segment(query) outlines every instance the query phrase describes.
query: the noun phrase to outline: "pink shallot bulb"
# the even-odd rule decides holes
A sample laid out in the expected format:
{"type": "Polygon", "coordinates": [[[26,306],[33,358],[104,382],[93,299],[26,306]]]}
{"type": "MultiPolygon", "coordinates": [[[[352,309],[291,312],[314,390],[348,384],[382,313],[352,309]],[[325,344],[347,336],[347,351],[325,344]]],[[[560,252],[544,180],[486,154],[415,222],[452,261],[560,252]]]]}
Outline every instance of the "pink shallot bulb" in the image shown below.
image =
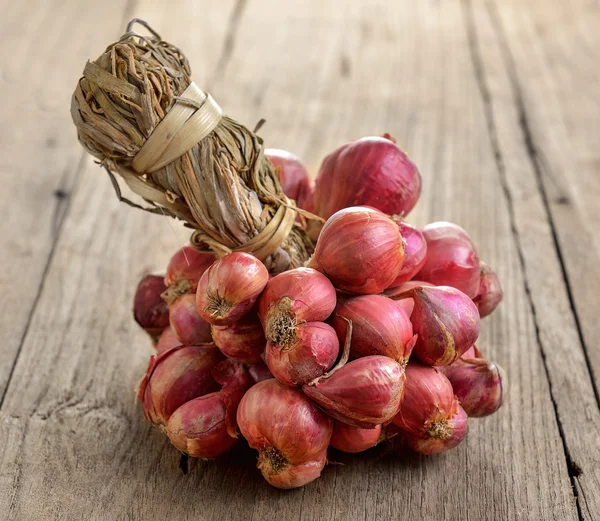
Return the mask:
{"type": "Polygon", "coordinates": [[[300,487],[318,478],[327,461],[327,447],[330,441],[332,432],[332,420],[299,390],[286,386],[274,379],[263,381],[251,387],[242,399],[237,412],[237,420],[240,431],[250,446],[259,452],[258,467],[267,481],[273,486],[286,489],[300,487]]]}
{"type": "Polygon", "coordinates": [[[203,458],[215,458],[231,449],[238,441],[239,436],[237,426],[236,416],[238,405],[249,386],[249,377],[247,371],[241,364],[227,360],[214,367],[212,373],[215,380],[224,387],[219,391],[204,395],[186,402],[175,411],[170,417],[166,427],[167,435],[175,447],[192,457],[203,458]]]}
{"type": "Polygon", "coordinates": [[[215,346],[178,346],[158,355],[151,356],[146,373],[139,386],[137,395],[142,403],[144,414],[149,421],[156,425],[165,426],[172,413],[182,405],[192,399],[218,390],[219,386],[213,377],[212,370],[224,357],[215,346]]]}
{"type": "Polygon", "coordinates": [[[432,454],[454,447],[464,439],[467,431],[466,418],[455,396],[450,382],[438,369],[411,361],[406,368],[406,380],[403,398],[398,413],[393,419],[393,423],[405,433],[410,446],[419,453],[432,454]]]}
{"type": "Polygon", "coordinates": [[[214,325],[228,325],[238,321],[252,309],[258,297],[263,290],[269,279],[269,272],[262,262],[250,254],[239,252],[233,252],[214,262],[211,266],[202,276],[198,284],[196,296],[196,304],[198,311],[204,320],[214,325]]]}
{"type": "Polygon", "coordinates": [[[343,365],[344,359],[329,373],[303,386],[303,391],[323,408],[333,418],[348,424],[364,428],[372,428],[377,425],[386,423],[394,417],[398,410],[402,397],[404,385],[404,367],[387,356],[374,355],[360,358],[343,365]]]}
{"type": "Polygon", "coordinates": [[[285,342],[278,344],[269,342],[265,351],[264,359],[272,374],[281,382],[291,386],[301,386],[324,374],[334,365],[339,353],[339,346],[338,337],[334,329],[324,322],[307,322],[299,324],[295,329],[294,340],[290,343],[285,342]]]}
{"type": "Polygon", "coordinates": [[[157,342],[156,347],[157,354],[160,354],[174,347],[182,345],[181,341],[177,337],[173,329],[169,326],[164,329],[157,342]]]}
{"type": "Polygon", "coordinates": [[[196,308],[196,297],[192,294],[186,294],[176,299],[170,306],[169,310],[170,314],[170,325],[181,344],[187,345],[208,343],[212,342],[211,329],[210,324],[203,320],[196,308]]]}
{"type": "Polygon", "coordinates": [[[250,314],[240,321],[231,325],[219,326],[212,326],[212,336],[215,343],[222,353],[231,359],[242,363],[251,364],[261,362],[261,356],[265,350],[266,341],[262,326],[256,314],[250,314]]]}
{"type": "Polygon", "coordinates": [[[267,284],[259,300],[258,309],[259,316],[264,328],[267,340],[273,344],[287,346],[292,345],[296,340],[296,330],[298,325],[304,322],[322,322],[330,316],[336,305],[336,293],[332,284],[324,275],[317,271],[309,268],[297,268],[279,274],[271,279],[267,284]]]}
{"type": "Polygon", "coordinates": [[[312,204],[313,188],[312,188],[307,168],[298,157],[290,152],[279,149],[266,149],[264,153],[268,160],[275,168],[279,175],[280,182],[283,190],[287,197],[296,201],[297,206],[308,211],[312,204]]]}
{"type": "Polygon", "coordinates": [[[433,286],[432,284],[422,281],[412,280],[403,283],[394,288],[387,289],[383,294],[395,300],[400,295],[401,295],[400,299],[395,301],[406,313],[410,318],[414,309],[414,301],[411,297],[407,296],[408,291],[416,287],[429,286],[433,286]]]}
{"type": "MultiPolygon", "coordinates": [[[[414,350],[415,356],[424,363],[438,366],[451,364],[475,343],[479,335],[480,318],[476,307],[470,298],[455,288],[445,286],[431,287],[420,286],[409,290],[405,295],[412,298],[414,302],[414,309],[411,316],[414,332],[418,335],[414,350]]],[[[402,294],[390,298],[402,298],[402,294]]]]}
{"type": "Polygon", "coordinates": [[[496,308],[503,299],[503,291],[497,274],[484,262],[480,260],[480,283],[478,293],[473,299],[479,311],[481,318],[490,315],[496,308]]]}
{"type": "Polygon", "coordinates": [[[192,247],[189,243],[179,249],[171,258],[167,267],[165,282],[169,287],[168,294],[169,301],[173,301],[177,297],[186,293],[195,291],[199,280],[202,275],[216,259],[212,252],[201,252],[192,247]]]}
{"type": "Polygon", "coordinates": [[[133,310],[135,321],[155,340],[169,324],[169,312],[166,303],[161,295],[166,289],[162,276],[154,275],[146,275],[140,282],[137,287],[134,299],[133,310]]]}
{"type": "Polygon", "coordinates": [[[447,422],[439,431],[432,435],[431,433],[426,437],[416,436],[407,434],[406,439],[410,448],[416,452],[421,454],[428,455],[438,454],[455,447],[463,441],[468,432],[468,416],[463,408],[459,403],[455,413],[448,418],[447,422]]]}
{"type": "Polygon", "coordinates": [[[427,252],[425,264],[415,278],[440,286],[450,286],[458,289],[473,299],[478,293],[480,281],[480,271],[478,254],[474,245],[466,231],[458,225],[447,222],[436,222],[428,225],[422,230],[427,243],[427,252]]]}
{"type": "Polygon", "coordinates": [[[315,184],[315,213],[326,219],[341,209],[353,206],[371,206],[388,215],[407,215],[417,203],[421,190],[421,177],[416,167],[391,139],[379,137],[364,137],[341,146],[326,157],[321,166],[315,184]]]}
{"type": "Polygon", "coordinates": [[[352,322],[352,332],[350,352],[351,357],[355,358],[372,355],[385,355],[405,366],[416,341],[409,317],[398,303],[382,295],[362,295],[357,297],[341,298],[331,319],[331,323],[342,342],[347,338],[348,320],[352,322]]]}
{"type": "Polygon", "coordinates": [[[331,438],[330,445],[334,448],[341,451],[349,453],[358,453],[369,449],[375,446],[380,442],[382,435],[382,425],[377,425],[373,428],[363,428],[357,427],[338,421],[334,421],[333,433],[331,438]]]}
{"type": "Polygon", "coordinates": [[[398,225],[401,234],[405,242],[404,250],[405,254],[405,258],[400,271],[395,280],[391,283],[389,287],[394,288],[410,280],[421,270],[425,263],[427,252],[427,243],[422,232],[413,226],[398,219],[394,218],[398,225]]]}
{"type": "Polygon", "coordinates": [[[351,207],[339,211],[329,218],[322,229],[313,254],[308,265],[318,270],[327,276],[336,288],[348,293],[361,294],[379,294],[396,279],[404,261],[404,242],[397,225],[391,218],[374,209],[362,207],[351,207]]]}
{"type": "Polygon", "coordinates": [[[478,351],[474,353],[468,352],[452,364],[438,368],[448,379],[451,383],[455,394],[467,414],[471,417],[482,417],[492,414],[498,410],[502,404],[506,393],[506,377],[503,369],[495,363],[486,361],[478,351]]]}

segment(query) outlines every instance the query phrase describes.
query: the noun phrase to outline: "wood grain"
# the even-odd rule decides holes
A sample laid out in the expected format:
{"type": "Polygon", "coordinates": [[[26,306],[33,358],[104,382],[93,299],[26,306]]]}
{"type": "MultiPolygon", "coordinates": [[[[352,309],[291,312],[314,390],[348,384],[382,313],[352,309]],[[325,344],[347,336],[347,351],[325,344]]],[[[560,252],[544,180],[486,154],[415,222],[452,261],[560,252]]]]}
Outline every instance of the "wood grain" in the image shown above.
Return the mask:
{"type": "MultiPolygon", "coordinates": [[[[263,116],[268,122],[261,132],[268,146],[286,148],[304,157],[314,174],[322,157],[344,141],[368,134],[392,133],[418,165],[424,177],[423,198],[409,220],[419,225],[441,219],[456,221],[471,233],[483,258],[498,270],[505,289],[505,303],[483,325],[479,348],[508,371],[509,400],[497,415],[485,420],[472,420],[466,443],[442,456],[429,458],[399,454],[382,447],[358,457],[334,453],[321,479],[303,489],[285,492],[268,487],[255,468],[255,455],[243,446],[218,462],[193,462],[186,477],[178,468],[179,456],[164,437],[144,422],[131,392],[151,353],[147,341],[129,317],[133,287],[144,272],[159,269],[185,237],[185,231],[163,218],[136,211],[116,202],[108,179],[86,158],[58,238],[0,413],[0,519],[142,519],[265,520],[368,519],[575,520],[579,517],[568,466],[590,440],[587,433],[575,437],[577,421],[593,432],[593,394],[547,214],[519,128],[518,105],[501,50],[502,42],[492,26],[487,6],[433,1],[413,2],[326,2],[311,0],[300,3],[253,0],[220,3],[183,0],[166,4],[143,0],[128,8],[130,13],[148,20],[165,38],[182,47],[190,59],[197,84],[207,86],[228,114],[251,126],[263,116]],[[559,362],[567,357],[573,368],[569,381],[559,362]]],[[[101,33],[76,70],[108,44],[120,27],[109,6],[95,29],[101,33]]],[[[64,145],[75,158],[79,152],[68,121],[59,130],[72,138],[64,145]]],[[[593,490],[586,466],[584,482],[574,482],[579,493],[593,490]]],[[[68,99],[71,83],[55,86],[60,96],[68,99]]],[[[582,515],[594,518],[595,502],[582,515]]],[[[24,12],[11,22],[23,23],[24,12]]]]}
{"type": "MultiPolygon", "coordinates": [[[[537,150],[539,140],[545,140],[530,123],[529,110],[545,113],[552,100],[550,95],[523,91],[521,84],[531,84],[519,75],[534,76],[528,71],[516,69],[515,58],[532,45],[521,48],[514,45],[515,38],[505,33],[505,24],[499,17],[499,7],[490,2],[485,6],[479,4],[471,18],[474,34],[473,51],[480,63],[481,85],[487,101],[488,122],[506,190],[510,195],[512,213],[527,280],[537,333],[537,341],[544,354],[544,363],[551,386],[551,392],[559,420],[572,483],[577,490],[579,514],[584,519],[594,519],[600,516],[600,451],[589,451],[600,439],[600,413],[586,358],[587,353],[578,329],[577,315],[570,302],[568,281],[563,278],[563,261],[572,257],[572,253],[555,242],[556,229],[543,181],[551,184],[542,168],[537,150]],[[550,256],[555,262],[547,262],[550,256]]],[[[586,15],[586,10],[570,7],[571,16],[578,18],[586,15]]],[[[590,276],[591,290],[598,274],[596,269],[590,276]]],[[[534,66],[535,60],[520,56],[522,61],[534,66]]],[[[544,9],[540,3],[538,19],[544,19],[544,9]]],[[[561,125],[555,125],[557,133],[561,133],[561,125]]],[[[551,153],[560,155],[559,150],[553,149],[551,153]]],[[[539,68],[547,73],[551,67],[539,68]]],[[[521,19],[512,15],[509,21],[521,19]]]]}
{"type": "Polygon", "coordinates": [[[112,0],[103,3],[95,13],[80,11],[78,2],[65,2],[61,9],[56,9],[52,2],[43,2],[33,10],[27,2],[1,2],[2,28],[0,40],[0,86],[3,100],[0,115],[0,174],[3,189],[0,194],[0,207],[4,210],[0,230],[3,241],[1,253],[0,287],[6,297],[0,303],[0,329],[4,332],[3,345],[0,351],[0,404],[39,296],[44,278],[70,202],[70,198],[82,170],[84,154],[73,145],[74,132],[71,127],[69,111],[70,95],[68,85],[74,84],[89,54],[106,39],[107,30],[113,31],[114,18],[108,23],[110,12],[119,20],[123,17],[125,1],[112,0]],[[98,23],[98,18],[104,19],[106,23],[98,23]]]}

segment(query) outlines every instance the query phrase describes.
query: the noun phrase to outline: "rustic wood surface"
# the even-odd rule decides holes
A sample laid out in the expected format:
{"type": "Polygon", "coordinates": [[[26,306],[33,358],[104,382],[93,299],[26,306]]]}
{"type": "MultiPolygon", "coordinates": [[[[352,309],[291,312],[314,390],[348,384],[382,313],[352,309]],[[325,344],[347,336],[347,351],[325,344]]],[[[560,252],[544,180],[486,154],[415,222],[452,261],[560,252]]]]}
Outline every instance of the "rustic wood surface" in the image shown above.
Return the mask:
{"type": "Polygon", "coordinates": [[[600,519],[600,358],[597,296],[600,291],[600,219],[597,206],[600,195],[600,5],[593,0],[335,1],[209,0],[137,0],[1,2],[0,29],[0,203],[3,209],[0,328],[5,334],[0,354],[0,520],[158,519],[231,520],[588,520],[600,519]],[[268,145],[291,150],[304,158],[314,174],[324,155],[342,142],[365,135],[390,132],[417,163],[424,178],[423,198],[408,220],[419,225],[440,219],[456,221],[471,233],[484,259],[497,269],[505,290],[505,302],[482,326],[480,349],[507,369],[509,400],[496,416],[471,422],[466,443],[439,457],[405,456],[380,447],[362,456],[331,455],[341,465],[329,465],[318,482],[288,493],[268,487],[254,467],[255,457],[245,446],[217,462],[191,462],[189,475],[180,472],[178,452],[144,421],[132,393],[152,350],[129,316],[134,285],[145,272],[162,270],[171,254],[186,238],[186,230],[167,219],[139,212],[117,202],[108,179],[77,144],[69,115],[70,95],[87,59],[98,55],[134,15],[148,20],[164,37],[183,48],[191,61],[195,82],[209,89],[228,114],[252,127],[263,116],[268,121],[260,132],[268,145]]]}

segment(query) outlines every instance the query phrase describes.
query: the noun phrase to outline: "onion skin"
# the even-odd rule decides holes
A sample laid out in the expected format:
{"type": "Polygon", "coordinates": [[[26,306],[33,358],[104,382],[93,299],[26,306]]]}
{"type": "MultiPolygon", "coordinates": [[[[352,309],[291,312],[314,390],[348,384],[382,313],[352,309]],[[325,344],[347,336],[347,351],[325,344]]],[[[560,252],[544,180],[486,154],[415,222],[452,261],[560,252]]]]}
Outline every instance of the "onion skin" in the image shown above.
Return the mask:
{"type": "Polygon", "coordinates": [[[186,294],[176,299],[170,306],[170,325],[181,344],[186,345],[200,344],[212,342],[211,328],[209,323],[203,320],[196,308],[196,297],[192,294],[186,294]]]}
{"type": "Polygon", "coordinates": [[[489,362],[480,357],[467,357],[463,356],[453,364],[439,368],[451,383],[455,394],[467,414],[471,417],[483,417],[494,413],[501,407],[506,390],[506,378],[503,369],[495,363],[489,362]]]}
{"type": "Polygon", "coordinates": [[[475,343],[479,335],[480,318],[476,307],[470,298],[455,288],[444,286],[437,287],[417,287],[409,291],[408,295],[412,297],[415,305],[411,318],[414,331],[418,336],[414,349],[415,356],[424,363],[438,366],[451,364],[475,343]]]}
{"type": "Polygon", "coordinates": [[[336,305],[336,292],[330,281],[322,274],[315,270],[308,268],[296,268],[273,277],[268,283],[259,300],[258,309],[259,316],[264,328],[267,340],[272,344],[285,347],[289,347],[295,344],[298,324],[305,322],[322,322],[330,316],[336,305]]]}
{"type": "Polygon", "coordinates": [[[154,275],[146,275],[140,282],[137,287],[134,299],[133,310],[135,321],[155,340],[169,324],[169,312],[166,303],[161,295],[166,289],[162,276],[154,275]]]}
{"type": "Polygon", "coordinates": [[[256,315],[249,315],[240,321],[234,324],[223,326],[212,326],[212,336],[215,343],[222,353],[232,360],[243,363],[252,364],[260,362],[262,360],[261,356],[265,350],[266,340],[261,324],[256,315]]]}
{"type": "Polygon", "coordinates": [[[347,424],[364,428],[372,428],[377,425],[385,423],[393,418],[397,412],[402,398],[404,385],[404,369],[399,363],[385,356],[375,355],[360,358],[350,362],[329,374],[303,386],[303,391],[316,402],[332,417],[347,424]]]}
{"type": "Polygon", "coordinates": [[[422,232],[415,227],[395,218],[394,219],[399,228],[401,234],[405,242],[404,250],[405,254],[405,258],[399,273],[395,280],[391,283],[389,287],[394,288],[412,279],[423,267],[426,261],[427,249],[427,243],[422,232]]]}
{"type": "Polygon", "coordinates": [[[336,212],[346,207],[363,205],[374,207],[386,214],[407,215],[417,203],[421,190],[421,177],[416,167],[402,151],[389,139],[378,137],[365,137],[341,146],[326,157],[320,168],[315,185],[315,212],[326,220],[336,212]]]}
{"type": "Polygon", "coordinates": [[[251,385],[254,385],[262,381],[274,378],[272,374],[264,362],[261,361],[254,364],[248,365],[248,371],[251,385]]]}
{"type": "Polygon", "coordinates": [[[336,306],[336,292],[332,284],[322,273],[310,268],[297,268],[279,274],[269,280],[259,300],[258,311],[261,322],[266,327],[271,317],[279,312],[278,305],[283,299],[290,299],[283,308],[298,322],[311,321],[324,321],[330,316],[336,306]]]}
{"type": "Polygon", "coordinates": [[[281,382],[291,386],[301,386],[323,375],[334,365],[339,353],[339,342],[335,330],[327,324],[322,322],[306,322],[298,325],[295,332],[295,342],[289,347],[268,343],[265,352],[265,361],[271,373],[281,382]]]}
{"type": "Polygon", "coordinates": [[[298,157],[290,152],[279,149],[265,149],[264,155],[276,169],[279,175],[279,179],[284,193],[291,199],[295,200],[299,207],[310,211],[308,207],[312,206],[313,189],[310,180],[307,168],[298,157]]]}
{"type": "Polygon", "coordinates": [[[156,351],[158,355],[174,347],[182,345],[181,341],[177,337],[173,329],[169,326],[164,329],[157,342],[156,347],[156,351]]]}
{"type": "Polygon", "coordinates": [[[347,320],[352,321],[353,327],[350,351],[350,356],[356,358],[372,355],[382,355],[387,356],[405,366],[416,341],[413,335],[413,328],[408,316],[398,303],[382,295],[363,295],[358,297],[341,298],[331,319],[331,323],[335,330],[341,343],[346,338],[348,326],[347,320]]]}
{"type": "Polygon", "coordinates": [[[410,448],[416,452],[421,454],[428,455],[438,454],[455,447],[463,441],[468,432],[467,414],[461,405],[457,405],[456,412],[447,420],[447,428],[450,433],[448,437],[438,438],[430,436],[426,438],[406,434],[406,440],[410,448]]]}
{"type": "Polygon", "coordinates": [[[393,299],[400,298],[394,301],[404,310],[410,318],[414,309],[414,300],[408,295],[408,291],[416,287],[428,286],[429,287],[434,286],[427,282],[415,280],[411,280],[403,283],[397,287],[388,289],[383,294],[393,299]]]}
{"type": "Polygon", "coordinates": [[[327,220],[317,242],[314,254],[307,265],[324,273],[338,290],[355,294],[379,294],[396,279],[404,261],[404,243],[398,227],[394,221],[379,211],[363,207],[353,207],[340,210],[327,220]]]}
{"type": "Polygon", "coordinates": [[[218,390],[219,386],[213,377],[212,368],[224,358],[215,346],[178,346],[158,355],[151,357],[146,373],[139,386],[137,395],[142,404],[145,417],[152,423],[159,426],[165,426],[173,412],[185,403],[195,398],[218,390]]]}
{"type": "Polygon", "coordinates": [[[411,361],[406,368],[406,380],[404,396],[397,415],[393,418],[393,423],[402,430],[410,446],[415,451],[425,454],[433,454],[454,447],[465,437],[467,432],[466,415],[458,403],[449,380],[436,368],[411,361]]]}
{"type": "Polygon", "coordinates": [[[237,442],[239,437],[237,428],[236,417],[237,408],[242,397],[249,386],[249,377],[245,368],[240,364],[227,360],[217,365],[213,370],[213,376],[217,382],[223,385],[220,391],[201,396],[185,403],[174,412],[169,419],[166,430],[169,438],[175,447],[192,457],[205,458],[216,458],[233,447],[237,442]]]}
{"type": "Polygon", "coordinates": [[[378,425],[373,428],[368,429],[352,426],[338,421],[334,421],[333,432],[330,443],[330,446],[338,450],[349,453],[359,453],[369,449],[377,445],[381,439],[382,431],[382,426],[378,425]]]}
{"type": "Polygon", "coordinates": [[[422,230],[427,243],[427,253],[425,263],[415,278],[426,281],[438,286],[450,286],[458,289],[473,299],[479,291],[480,279],[480,270],[478,254],[474,245],[466,231],[458,225],[447,222],[436,222],[428,225],[422,230]]]}
{"type": "Polygon", "coordinates": [[[203,319],[213,325],[229,325],[238,321],[252,309],[258,297],[265,287],[269,279],[269,272],[262,262],[250,254],[239,252],[233,252],[218,260],[203,274],[198,284],[196,295],[196,306],[203,319]]]}
{"type": "Polygon", "coordinates": [[[327,461],[326,451],[331,438],[333,421],[300,391],[286,386],[274,379],[263,381],[251,387],[243,397],[237,412],[237,420],[240,431],[251,447],[259,451],[258,467],[267,481],[273,486],[286,489],[300,487],[319,477],[327,461]]]}
{"type": "Polygon", "coordinates": [[[485,262],[480,261],[480,283],[477,295],[473,299],[479,311],[481,318],[490,315],[496,308],[503,299],[503,291],[498,276],[485,262]]]}
{"type": "Polygon", "coordinates": [[[173,255],[169,262],[165,278],[165,283],[169,286],[176,286],[178,295],[195,291],[199,280],[207,268],[217,259],[212,252],[201,252],[192,247],[190,244],[186,244],[173,255]]]}

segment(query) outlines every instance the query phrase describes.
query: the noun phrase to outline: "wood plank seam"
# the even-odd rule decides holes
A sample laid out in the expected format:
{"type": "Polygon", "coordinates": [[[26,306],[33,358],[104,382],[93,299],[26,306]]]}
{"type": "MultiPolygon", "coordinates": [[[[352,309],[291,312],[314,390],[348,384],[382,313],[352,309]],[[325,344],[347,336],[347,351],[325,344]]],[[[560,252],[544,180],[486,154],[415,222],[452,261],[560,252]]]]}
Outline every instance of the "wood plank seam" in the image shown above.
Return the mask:
{"type": "Polygon", "coordinates": [[[536,180],[550,228],[554,247],[560,267],[569,303],[571,309],[584,357],[590,377],[591,384],[598,405],[600,408],[600,394],[596,381],[589,355],[589,350],[584,338],[581,322],[575,306],[572,288],[567,273],[564,257],[559,241],[555,221],[550,206],[547,192],[544,181],[545,159],[539,152],[534,140],[523,97],[523,91],[520,85],[514,60],[510,49],[507,44],[507,37],[495,4],[487,1],[486,6],[498,35],[498,40],[505,60],[506,68],[514,93],[519,115],[519,124],[524,140],[525,147],[535,174],[536,180]]]}
{"type": "MultiPolygon", "coordinates": [[[[509,212],[510,225],[524,278],[524,288],[531,311],[535,329],[536,343],[540,351],[546,378],[550,389],[550,396],[560,435],[572,491],[576,504],[579,521],[585,520],[582,510],[581,501],[578,491],[583,487],[576,487],[576,481],[582,471],[572,459],[558,410],[543,343],[541,339],[537,313],[531,290],[527,280],[527,269],[519,232],[516,225],[513,199],[506,178],[506,168],[498,138],[491,106],[491,95],[485,79],[477,34],[474,24],[472,0],[462,0],[466,19],[469,51],[472,59],[476,79],[483,101],[486,123],[503,193],[506,199],[509,212]]],[[[578,322],[566,276],[565,268],[557,239],[554,225],[549,210],[546,194],[541,181],[541,174],[533,138],[527,118],[521,91],[514,68],[510,61],[510,51],[506,44],[506,40],[501,28],[497,12],[493,12],[489,2],[485,2],[491,19],[495,25],[505,64],[517,105],[517,111],[519,115],[519,123],[524,139],[527,155],[535,173],[538,189],[542,198],[545,211],[552,232],[553,242],[564,278],[564,282],[568,292],[571,309],[577,324],[577,329],[587,365],[596,400],[598,396],[591,373],[591,368],[578,322]]],[[[584,495],[583,500],[587,503],[584,495]]]]}
{"type": "Polygon", "coordinates": [[[29,311],[25,327],[18,346],[16,354],[13,360],[2,396],[0,396],[0,411],[2,408],[5,397],[11,384],[13,375],[29,331],[30,325],[34,316],[45,285],[46,280],[64,224],[68,215],[72,197],[76,190],[87,161],[87,155],[83,150],[77,163],[76,171],[70,195],[67,194],[62,186],[57,187],[54,192],[56,200],[56,207],[54,212],[53,233],[52,245],[48,253],[38,288],[29,311]]]}

